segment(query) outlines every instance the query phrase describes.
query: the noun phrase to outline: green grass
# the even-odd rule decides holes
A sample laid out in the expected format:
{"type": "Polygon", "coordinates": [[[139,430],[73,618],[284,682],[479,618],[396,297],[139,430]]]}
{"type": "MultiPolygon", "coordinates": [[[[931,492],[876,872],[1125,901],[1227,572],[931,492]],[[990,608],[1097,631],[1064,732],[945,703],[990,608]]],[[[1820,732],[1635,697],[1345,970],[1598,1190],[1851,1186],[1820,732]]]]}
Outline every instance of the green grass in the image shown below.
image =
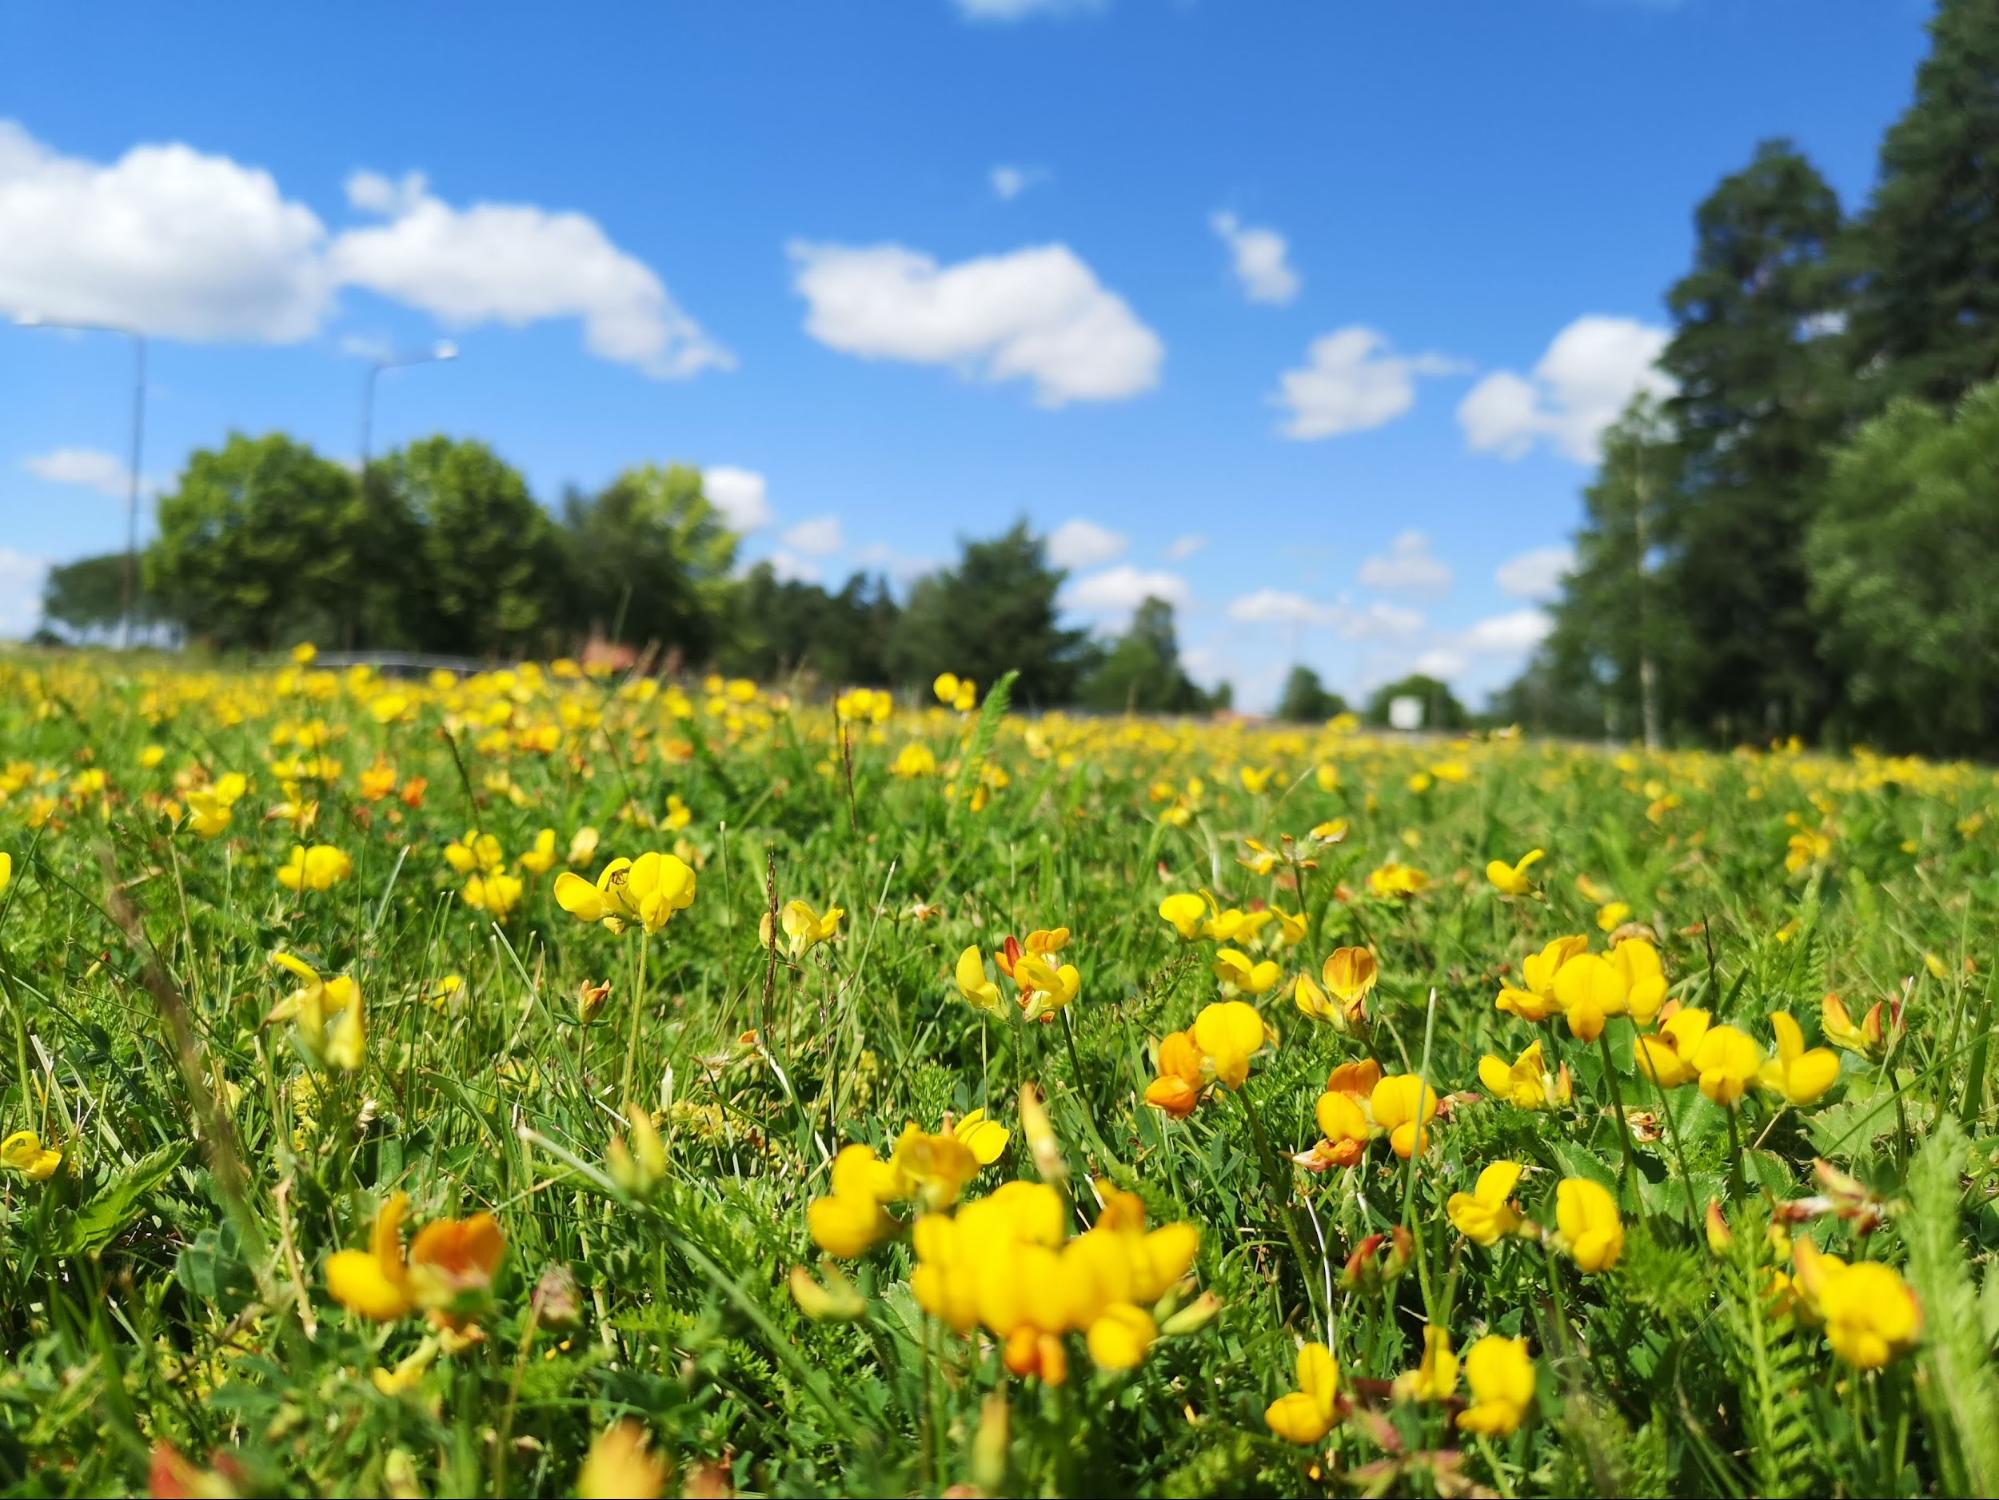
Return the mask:
{"type": "Polygon", "coordinates": [[[1777,753],[1625,755],[1503,739],[1412,745],[1348,731],[956,714],[933,707],[856,720],[845,757],[827,705],[526,672],[427,686],[292,669],[248,677],[86,657],[0,658],[0,844],[14,871],[0,898],[0,1135],[30,1129],[64,1158],[45,1181],[0,1168],[0,1487],[22,1495],[142,1492],[162,1445],[257,1492],[570,1493],[597,1434],[629,1418],[682,1484],[757,1493],[936,1493],[956,1484],[1045,1493],[1945,1494],[1999,1492],[1992,938],[1999,912],[1999,785],[1990,769],[1777,753]],[[1198,1225],[1201,1247],[1173,1305],[1216,1294],[1212,1321],[1160,1339],[1132,1372],[1098,1371],[1074,1335],[1065,1385],[1007,1375],[991,1338],[951,1333],[916,1304],[906,1236],[844,1264],[867,1303],[855,1322],[807,1320],[787,1289],[792,1266],[822,1267],[805,1222],[837,1150],[983,1108],[1013,1135],[965,1196],[1038,1176],[1016,1103],[1025,1082],[1047,1094],[1077,1230],[1098,1214],[1095,1178],[1141,1195],[1154,1221],[1198,1225]],[[1613,897],[1653,935],[1674,996],[1769,1043],[1768,1011],[1791,1011],[1816,1047],[1821,997],[1900,1000],[1903,1027],[1884,1060],[1845,1053],[1835,1089],[1800,1109],[1760,1092],[1733,1118],[1691,1085],[1663,1092],[1634,1067],[1628,1017],[1595,1046],[1494,1010],[1527,953],[1595,921],[1613,897]],[[1271,953],[1288,977],[1353,944],[1379,956],[1368,1026],[1348,1033],[1308,1020],[1276,989],[1255,1001],[1280,1043],[1181,1121],[1143,1103],[1157,1042],[1218,998],[1211,941],[1183,944],[1155,910],[1168,892],[1207,889],[1225,905],[1304,911],[1305,941],[1271,953]],[[399,1395],[374,1382],[433,1337],[420,1316],[369,1323],[329,1296],[323,1266],[404,1191],[412,1226],[490,1210],[507,1247],[492,1287],[465,1305],[482,1338],[437,1356],[399,1395]],[[1923,1335],[1879,1370],[1848,1366],[1798,1301],[1769,1295],[1787,1236],[1899,1269],[1924,1309],[1923,1335]],[[1319,1140],[1313,1107],[1333,1065],[1366,1057],[1426,1076],[1447,1099],[1427,1150],[1406,1164],[1377,1139],[1356,1168],[1309,1173],[1285,1160],[1319,1140]],[[1537,1391],[1517,1433],[1474,1441],[1453,1427],[1457,1404],[1395,1401],[1387,1384],[1417,1363],[1425,1326],[1527,1338],[1537,1391]],[[1475,1247],[1453,1230],[1444,1204],[1498,1158],[1521,1161],[1520,1210],[1552,1231],[1556,1182],[1588,1177],[1617,1195],[1627,1240],[1614,1268],[1586,1276],[1549,1236],[1475,1247]],[[586,879],[614,856],[674,850],[699,870],[696,900],[650,938],[574,921],[552,899],[562,854],[581,827],[601,833],[586,879]],[[1048,1026],[974,1011],[951,980],[960,950],[1065,925],[1081,995],[1048,1026]],[[273,950],[359,983],[368,1037],[357,1071],[317,1063],[271,1009],[296,987],[273,950]],[[1293,1447],[1264,1424],[1306,1338],[1332,1345],[1347,1406],[1322,1443],[1293,1447]],[[1571,1106],[1532,1113],[1482,1097],[1476,1065],[1539,1039],[1575,1079],[1571,1106]],[[504,924],[467,906],[444,847],[471,828],[495,835],[525,890],[504,924]],[[759,944],[759,917],[788,899],[846,908],[841,937],[792,960],[759,944]],[[1336,818],[1349,828],[1309,869],[1253,874],[1236,856],[1336,818]],[[288,892],[274,878],[296,841],[341,848],[353,873],[326,891],[288,892]],[[1400,1225],[1412,1236],[1408,1269],[1383,1287],[1345,1284],[1349,1252],[1400,1225]],[[250,781],[219,838],[187,827],[188,792],[232,770],[250,781]],[[666,1166],[653,1182],[613,1158],[628,1104],[657,1121],[666,1166]],[[1814,1208],[1816,1158],[1859,1180],[1880,1227],[1814,1208]],[[1533,897],[1502,898],[1483,869],[1544,847],[1533,897]],[[1370,895],[1368,872],[1395,859],[1431,877],[1411,899],[1370,895]],[[380,762],[422,798],[366,797],[362,774],[380,762]],[[935,775],[890,774],[909,741],[934,751],[935,775]],[[553,870],[515,864],[545,826],[557,834],[553,870]],[[1822,831],[1829,850],[1787,870],[1788,839],[1822,831]],[[1734,1243],[1712,1252],[1701,1220],[1721,1203],[1734,1243]],[[575,1297],[536,1295],[567,1270],[575,1297]]]}

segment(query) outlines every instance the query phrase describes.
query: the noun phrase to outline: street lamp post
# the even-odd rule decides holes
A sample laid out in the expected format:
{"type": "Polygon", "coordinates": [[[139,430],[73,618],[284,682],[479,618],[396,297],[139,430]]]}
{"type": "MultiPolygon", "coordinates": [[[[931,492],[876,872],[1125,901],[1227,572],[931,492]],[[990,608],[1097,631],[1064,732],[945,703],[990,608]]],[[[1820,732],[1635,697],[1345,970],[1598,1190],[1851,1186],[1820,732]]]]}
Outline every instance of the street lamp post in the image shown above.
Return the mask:
{"type": "Polygon", "coordinates": [[[360,434],[360,473],[365,484],[371,460],[371,448],[373,413],[377,381],[385,370],[433,362],[448,362],[459,357],[456,345],[448,341],[440,341],[427,352],[385,356],[371,361],[365,375],[360,434]]]}
{"type": "Polygon", "coordinates": [[[134,354],[134,374],[127,491],[127,540],[121,578],[120,648],[130,647],[134,619],[137,554],[137,522],[144,435],[147,341],[142,331],[116,324],[50,319],[28,312],[15,317],[16,325],[25,328],[46,328],[113,333],[132,339],[134,354]]]}

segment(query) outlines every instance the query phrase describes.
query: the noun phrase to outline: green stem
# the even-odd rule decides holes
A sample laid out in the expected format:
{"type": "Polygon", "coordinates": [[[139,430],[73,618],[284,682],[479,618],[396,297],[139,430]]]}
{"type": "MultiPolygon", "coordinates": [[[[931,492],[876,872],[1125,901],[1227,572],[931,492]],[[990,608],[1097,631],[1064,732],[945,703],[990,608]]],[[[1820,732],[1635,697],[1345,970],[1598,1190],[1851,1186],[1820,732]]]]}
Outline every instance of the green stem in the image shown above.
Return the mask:
{"type": "Polygon", "coordinates": [[[1259,1156],[1267,1187],[1299,1267],[1309,1310],[1315,1306],[1311,1263],[1298,1230],[1289,1202],[1288,1186],[1278,1169],[1274,1153],[1247,1084],[1234,1092],[1242,1102],[1259,1156]]]}
{"type": "Polygon", "coordinates": [[[1622,1161],[1621,1189],[1625,1197],[1634,1203],[1642,1220],[1646,1216],[1642,1199],[1634,1190],[1633,1179],[1636,1175],[1635,1154],[1630,1132],[1630,1124],[1622,1104],[1619,1075],[1612,1056],[1606,1027],[1598,1036],[1605,1075],[1610,1091],[1617,1122],[1622,1161]]]}

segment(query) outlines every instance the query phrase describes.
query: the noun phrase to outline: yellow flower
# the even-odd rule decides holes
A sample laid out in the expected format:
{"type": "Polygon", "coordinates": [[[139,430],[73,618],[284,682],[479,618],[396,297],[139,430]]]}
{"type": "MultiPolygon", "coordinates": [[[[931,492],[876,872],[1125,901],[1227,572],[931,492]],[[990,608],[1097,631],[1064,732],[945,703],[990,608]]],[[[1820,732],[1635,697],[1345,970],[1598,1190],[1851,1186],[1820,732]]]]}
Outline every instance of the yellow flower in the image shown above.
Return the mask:
{"type": "Polygon", "coordinates": [[[504,867],[506,857],[497,836],[468,830],[461,839],[448,844],[445,851],[445,858],[454,870],[460,873],[469,873],[475,871],[495,871],[504,867]]]}
{"type": "Polygon", "coordinates": [[[1764,1059],[1761,1049],[1750,1036],[1733,1026],[1721,1025],[1707,1028],[1693,1052],[1691,1062],[1699,1077],[1700,1090],[1713,1102],[1731,1108],[1737,1105],[1747,1090],[1756,1080],[1764,1059]]]}
{"type": "Polygon", "coordinates": [[[830,1194],[813,1200],[807,1208],[807,1225],[814,1242],[826,1253],[846,1260],[860,1256],[896,1232],[900,1225],[881,1206],[899,1196],[897,1176],[889,1164],[881,1161],[870,1146],[850,1143],[839,1152],[832,1165],[830,1194]]]}
{"type": "Polygon", "coordinates": [[[977,1009],[992,1014],[1002,1014],[1002,1001],[997,985],[988,978],[980,949],[975,945],[966,948],[959,957],[954,972],[955,983],[962,997],[977,1009]]]}
{"type": "Polygon", "coordinates": [[[1830,992],[1822,1000],[1820,1020],[1822,1033],[1834,1046],[1871,1059],[1878,1058],[1884,1050],[1884,1003],[1878,1001],[1870,1008],[1861,1022],[1856,1024],[1838,995],[1830,992]]]}
{"type": "Polygon", "coordinates": [[[1877,1369],[1914,1345],[1924,1323],[1920,1305],[1902,1277],[1891,1268],[1872,1260],[1849,1264],[1839,1257],[1821,1252],[1808,1240],[1801,1238],[1793,1243],[1795,1282],[1809,1312],[1824,1323],[1827,1338],[1838,1358],[1859,1369],[1877,1369]]]}
{"type": "Polygon", "coordinates": [[[1170,924],[1184,941],[1192,941],[1201,936],[1203,926],[1209,915],[1208,903],[1198,894],[1183,892],[1168,895],[1158,905],[1158,915],[1170,924]]]}
{"type": "Polygon", "coordinates": [[[1438,1113],[1439,1101],[1436,1091],[1416,1074],[1402,1074],[1382,1078],[1371,1091],[1369,1106],[1374,1125],[1388,1133],[1390,1146],[1398,1156],[1406,1159],[1428,1147],[1427,1123],[1438,1113]]]}
{"type": "Polygon", "coordinates": [[[348,1071],[359,1070],[365,1056],[365,1027],[362,996],[354,978],[344,975],[325,980],[305,962],[282,951],[272,953],[271,960],[305,982],[266,1014],[265,1024],[292,1019],[300,1045],[314,1062],[348,1071]]]}
{"type": "Polygon", "coordinates": [[[64,1155],[60,1149],[44,1146],[38,1134],[30,1130],[22,1130],[9,1135],[0,1145],[0,1164],[23,1174],[29,1181],[42,1182],[53,1176],[61,1164],[64,1155]]]}
{"type": "Polygon", "coordinates": [[[1371,871],[1367,878],[1368,887],[1375,896],[1386,899],[1411,897],[1425,890],[1430,882],[1429,876],[1420,870],[1399,862],[1390,862],[1371,871]]]}
{"type": "MultiPolygon", "coordinates": [[[[845,913],[843,908],[832,906],[822,915],[804,900],[793,900],[786,903],[778,914],[778,925],[785,937],[787,950],[794,960],[819,943],[839,938],[839,925],[845,913]]],[[[773,941],[771,915],[766,911],[760,922],[760,939],[767,948],[773,941]]]]}
{"type": "Polygon", "coordinates": [[[331,845],[319,844],[309,847],[295,845],[288,863],[276,872],[278,883],[288,890],[323,892],[349,877],[353,871],[351,857],[331,845]]]}
{"type": "Polygon", "coordinates": [[[293,663],[301,667],[309,665],[317,658],[317,647],[309,642],[301,642],[294,645],[291,649],[290,656],[293,663]]]}
{"type": "Polygon", "coordinates": [[[1641,938],[1627,938],[1615,944],[1608,956],[1626,987],[1626,1011],[1636,1025],[1649,1025],[1656,1016],[1664,1003],[1667,986],[1660,957],[1653,944],[1641,938]]]}
{"type": "Polygon", "coordinates": [[[977,706],[976,685],[972,678],[960,678],[949,671],[939,675],[933,682],[933,692],[939,702],[960,712],[968,712],[977,706]]]}
{"type": "Polygon", "coordinates": [[[368,1250],[339,1250],[329,1257],[325,1269],[327,1288],[331,1295],[344,1306],[373,1321],[392,1321],[407,1315],[416,1305],[401,1237],[401,1226],[408,1207],[407,1194],[397,1191],[382,1206],[373,1222],[368,1250]]]}
{"type": "Polygon", "coordinates": [[[862,1317],[866,1310],[866,1299],[833,1261],[822,1261],[823,1282],[817,1279],[802,1266],[793,1265],[789,1277],[789,1289],[800,1310],[813,1321],[851,1321],[862,1317]]]}
{"type": "Polygon", "coordinates": [[[594,884],[566,870],[556,878],[554,893],[559,906],[580,920],[600,923],[616,934],[630,924],[639,925],[647,934],[663,929],[675,914],[693,904],[697,882],[694,870],[676,855],[649,851],[635,859],[619,858],[607,865],[594,884]]]}
{"type": "Polygon", "coordinates": [[[1338,1371],[1332,1355],[1326,1345],[1312,1341],[1300,1348],[1295,1369],[1297,1389],[1279,1398],[1266,1409],[1265,1422],[1274,1434],[1295,1444],[1310,1445],[1319,1442],[1332,1428],[1338,1413],[1338,1371]]]}
{"type": "Polygon", "coordinates": [[[1634,1042],[1634,1061],[1639,1071],[1665,1088],[1675,1088],[1692,1081],[1700,1075],[1692,1060],[1709,1027],[1710,1013],[1700,1008],[1681,1008],[1663,1022],[1656,1035],[1639,1035],[1634,1042]]]}
{"type": "Polygon", "coordinates": [[[1563,964],[1555,979],[1555,993],[1570,1032],[1582,1041],[1595,1041],[1602,1032],[1608,1017],[1625,1014],[1628,1008],[1628,986],[1618,967],[1598,955],[1585,952],[1576,955],[1563,964]]]}
{"type": "Polygon", "coordinates": [[[1503,1098],[1519,1108],[1537,1110],[1569,1103],[1572,1087],[1566,1064],[1552,1077],[1547,1071],[1541,1043],[1537,1040],[1529,1045],[1510,1066],[1500,1057],[1488,1054],[1481,1058],[1478,1074],[1482,1086],[1497,1098],[1503,1098]]]}
{"type": "Polygon", "coordinates": [[[1197,1106],[1205,1086],[1204,1057],[1192,1030],[1172,1032],[1157,1045],[1156,1079],[1148,1086],[1144,1097],[1147,1103],[1177,1118],[1184,1118],[1197,1106]]]}
{"type": "Polygon", "coordinates": [[[1197,1016],[1192,1031],[1193,1042],[1205,1056],[1216,1078],[1229,1090],[1239,1089],[1246,1080],[1250,1060],[1269,1040],[1262,1018],[1254,1007],[1245,1002],[1233,1000],[1208,1004],[1197,1016]]]}
{"type": "Polygon", "coordinates": [[[1555,983],[1559,971],[1570,959],[1587,950],[1588,938],[1579,935],[1556,938],[1537,953],[1527,955],[1522,964],[1522,976],[1526,989],[1504,986],[1495,1004],[1497,1009],[1529,1021],[1541,1021],[1557,1013],[1563,1008],[1556,994],[1555,983]]]}
{"type": "Polygon", "coordinates": [[[952,1128],[955,1135],[967,1148],[981,1167],[992,1164],[1004,1151],[1010,1139],[1010,1133],[1006,1128],[986,1118],[984,1109],[974,1108],[960,1118],[952,1128]]]}
{"type": "Polygon", "coordinates": [[[217,779],[211,786],[192,790],[188,793],[189,825],[198,836],[204,839],[212,839],[221,835],[230,826],[234,803],[247,791],[247,779],[239,773],[230,772],[217,779]]]}
{"type": "Polygon", "coordinates": [[[1613,932],[1632,916],[1632,908],[1628,903],[1621,901],[1611,901],[1601,906],[1597,914],[1596,920],[1598,928],[1605,933],[1613,932]]]}
{"type": "Polygon", "coordinates": [[[937,765],[934,753],[924,744],[912,742],[903,747],[889,769],[891,774],[899,778],[910,779],[926,777],[936,773],[937,765]]]}
{"type": "Polygon", "coordinates": [[[1486,867],[1486,876],[1491,885],[1504,895],[1521,896],[1532,893],[1534,886],[1532,878],[1526,873],[1530,866],[1545,857],[1545,851],[1536,847],[1510,865],[1501,860],[1491,860],[1486,867]]]}
{"type": "Polygon", "coordinates": [[[469,877],[462,891],[462,899],[471,908],[484,911],[497,922],[505,922],[519,903],[524,893],[524,883],[517,877],[502,871],[497,871],[469,877]]]}
{"type": "Polygon", "coordinates": [[[0,851],[0,891],[4,891],[11,880],[13,871],[13,862],[12,855],[6,851],[0,851]]]}
{"type": "Polygon", "coordinates": [[[1398,1375],[1391,1386],[1395,1399],[1423,1403],[1444,1401],[1456,1390],[1459,1368],[1447,1330],[1428,1325],[1424,1330],[1424,1347],[1417,1368],[1398,1375]]]}
{"type": "Polygon", "coordinates": [[[1758,1081],[1762,1088],[1781,1095],[1793,1107],[1811,1105],[1838,1082],[1839,1064],[1837,1054],[1828,1048],[1805,1049],[1801,1028],[1790,1014],[1780,1011],[1771,1014],[1770,1019],[1777,1045],[1777,1055],[1762,1065],[1758,1081]]]}
{"type": "Polygon", "coordinates": [[[1230,996],[1241,993],[1260,996],[1275,986],[1281,976],[1281,967],[1272,960],[1253,961],[1245,954],[1234,948],[1222,948],[1217,952],[1212,971],[1220,982],[1223,993],[1230,996]]]}
{"type": "Polygon", "coordinates": [[[1536,1381],[1535,1368],[1525,1339],[1489,1334],[1476,1341],[1465,1353],[1464,1370],[1472,1399],[1456,1419],[1459,1429],[1488,1437],[1504,1437],[1517,1430],[1533,1403],[1536,1381]]]}
{"type": "Polygon", "coordinates": [[[1556,1212],[1561,1244],[1581,1271],[1592,1274],[1613,1268],[1622,1253],[1625,1232],[1615,1198],[1607,1189],[1593,1180],[1572,1177],[1563,1179],[1557,1186],[1556,1212]]]}
{"type": "Polygon", "coordinates": [[[576,1478],[575,1491],[580,1500],[656,1500],[665,1487],[669,1470],[648,1449],[646,1431],[637,1422],[621,1419],[596,1437],[576,1478]]]}
{"type": "Polygon", "coordinates": [[[1349,1018],[1356,1018],[1364,1012],[1364,999],[1375,988],[1378,978],[1378,964],[1370,949],[1357,947],[1343,947],[1330,954],[1322,965],[1321,977],[1328,991],[1335,996],[1347,1007],[1349,1018]]]}
{"type": "Polygon", "coordinates": [[[524,869],[537,874],[546,874],[556,863],[556,834],[553,828],[544,827],[538,833],[532,847],[519,856],[518,863],[524,869]]]}
{"type": "Polygon", "coordinates": [[[1245,766],[1240,769],[1240,779],[1245,790],[1253,795],[1264,793],[1275,773],[1275,767],[1257,768],[1245,766]]]}
{"type": "Polygon", "coordinates": [[[1482,1170],[1472,1193],[1454,1193],[1447,1202],[1447,1214],[1452,1225],[1469,1240],[1487,1248],[1519,1230],[1522,1220],[1510,1199],[1524,1169],[1520,1163],[1498,1160],[1482,1170]]]}

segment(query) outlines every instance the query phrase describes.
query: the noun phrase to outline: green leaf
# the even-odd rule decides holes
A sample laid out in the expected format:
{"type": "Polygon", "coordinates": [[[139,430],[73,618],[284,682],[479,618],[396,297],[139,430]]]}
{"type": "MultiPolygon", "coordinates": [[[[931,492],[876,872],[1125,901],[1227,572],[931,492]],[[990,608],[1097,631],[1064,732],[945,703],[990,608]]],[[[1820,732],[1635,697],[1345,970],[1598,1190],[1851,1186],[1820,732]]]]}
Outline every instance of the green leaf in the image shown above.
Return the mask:
{"type": "Polygon", "coordinates": [[[160,1148],[114,1175],[97,1195],[74,1216],[57,1245],[57,1254],[68,1256],[96,1253],[114,1240],[141,1215],[146,1198],[167,1180],[189,1149],[185,1142],[160,1148]]]}

